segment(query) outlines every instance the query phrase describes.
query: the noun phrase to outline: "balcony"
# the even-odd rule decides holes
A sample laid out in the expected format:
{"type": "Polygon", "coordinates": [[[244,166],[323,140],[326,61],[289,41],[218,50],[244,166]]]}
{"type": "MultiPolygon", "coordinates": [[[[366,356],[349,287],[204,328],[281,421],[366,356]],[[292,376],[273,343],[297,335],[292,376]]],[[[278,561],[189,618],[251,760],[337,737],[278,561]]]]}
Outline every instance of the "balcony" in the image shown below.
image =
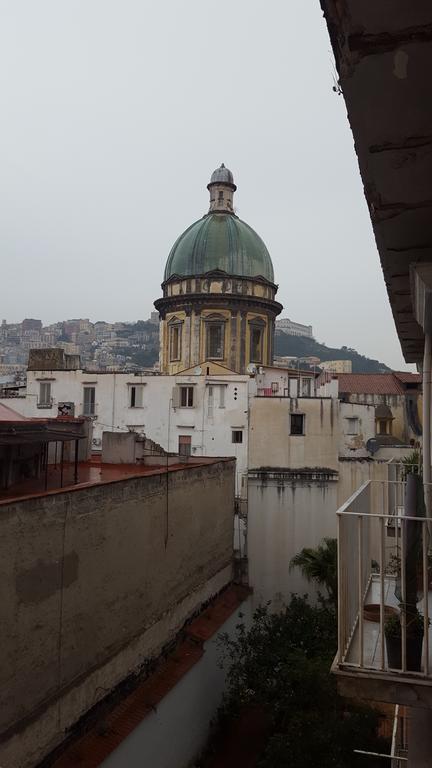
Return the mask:
{"type": "Polygon", "coordinates": [[[405,515],[406,483],[398,479],[386,482],[368,480],[337,512],[338,536],[338,651],[332,670],[338,677],[338,686],[342,695],[411,706],[432,706],[432,638],[429,618],[432,614],[432,596],[430,572],[429,531],[432,522],[424,517],[405,515]],[[412,661],[412,633],[409,628],[410,614],[399,608],[411,603],[413,577],[417,608],[420,614],[418,621],[423,631],[421,660],[412,661]],[[401,659],[389,659],[385,627],[386,621],[391,614],[395,615],[401,638],[396,640],[396,650],[401,659]],[[414,550],[415,554],[414,566],[412,554],[414,550]]]}

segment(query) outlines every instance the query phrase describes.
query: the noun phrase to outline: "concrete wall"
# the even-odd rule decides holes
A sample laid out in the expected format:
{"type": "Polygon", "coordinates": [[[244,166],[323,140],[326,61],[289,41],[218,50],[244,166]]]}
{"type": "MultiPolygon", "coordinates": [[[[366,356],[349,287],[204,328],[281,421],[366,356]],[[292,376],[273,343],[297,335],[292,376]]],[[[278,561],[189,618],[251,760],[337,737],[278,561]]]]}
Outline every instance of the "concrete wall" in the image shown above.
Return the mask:
{"type": "Polygon", "coordinates": [[[337,470],[339,449],[339,402],[333,399],[311,398],[296,398],[256,397],[251,400],[250,411],[250,433],[249,468],[272,467],[295,468],[313,467],[328,468],[337,470]],[[305,435],[290,435],[290,413],[303,413],[305,417],[305,435]]]}
{"type": "Polygon", "coordinates": [[[175,471],[167,475],[143,476],[82,489],[59,492],[20,502],[0,504],[1,596],[2,611],[0,689],[1,708],[0,725],[5,740],[0,749],[1,768],[24,768],[32,766],[64,736],[64,731],[120,681],[161,650],[200,605],[230,581],[232,570],[232,539],[234,503],[234,463],[226,460],[204,466],[175,471]]]}
{"type": "MultiPolygon", "coordinates": [[[[253,601],[257,604],[272,600],[276,607],[289,600],[292,592],[316,596],[316,586],[310,584],[303,578],[299,569],[289,570],[289,564],[292,557],[304,547],[316,547],[324,537],[336,537],[337,530],[336,511],[366,480],[386,480],[388,476],[388,466],[386,462],[376,462],[368,460],[343,460],[338,463],[338,472],[330,473],[320,472],[300,474],[294,471],[266,472],[262,473],[251,471],[249,476],[247,546],[249,569],[249,583],[254,588],[253,601]]],[[[383,498],[381,481],[373,484],[372,493],[372,502],[378,510],[383,498]]]]}
{"type": "Polygon", "coordinates": [[[208,740],[211,723],[221,702],[225,686],[226,670],[220,666],[221,654],[217,644],[217,636],[223,632],[234,638],[236,626],[241,621],[248,627],[251,622],[251,598],[248,598],[218,630],[217,634],[204,644],[204,655],[158,705],[156,710],[147,716],[127,738],[103,763],[103,768],[187,768],[204,748],[208,740]]]}
{"type": "Polygon", "coordinates": [[[288,472],[285,478],[249,478],[248,523],[247,541],[249,569],[249,582],[254,591],[253,598],[255,605],[272,600],[275,608],[288,601],[292,592],[315,594],[316,590],[302,576],[298,569],[289,570],[290,560],[302,547],[315,547],[324,536],[336,536],[337,480],[305,483],[290,479],[288,472]]]}

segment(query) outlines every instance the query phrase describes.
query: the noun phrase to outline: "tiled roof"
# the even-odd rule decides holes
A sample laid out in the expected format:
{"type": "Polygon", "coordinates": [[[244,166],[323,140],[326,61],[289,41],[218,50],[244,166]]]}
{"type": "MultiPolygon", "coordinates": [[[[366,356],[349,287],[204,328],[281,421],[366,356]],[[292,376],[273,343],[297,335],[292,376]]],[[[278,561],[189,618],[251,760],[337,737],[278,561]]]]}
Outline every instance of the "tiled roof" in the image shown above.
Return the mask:
{"type": "Polygon", "coordinates": [[[405,372],[394,372],[394,376],[395,376],[402,382],[407,384],[410,383],[421,383],[422,379],[421,375],[417,373],[405,372]]]}
{"type": "MultiPolygon", "coordinates": [[[[404,384],[398,376],[392,373],[383,373],[381,374],[333,374],[338,378],[339,384],[339,393],[359,394],[403,395],[405,392],[404,384]]],[[[410,378],[409,382],[418,380],[410,378]]],[[[411,376],[416,376],[416,374],[411,374],[411,376]]],[[[422,377],[419,377],[420,382],[422,377]]]]}

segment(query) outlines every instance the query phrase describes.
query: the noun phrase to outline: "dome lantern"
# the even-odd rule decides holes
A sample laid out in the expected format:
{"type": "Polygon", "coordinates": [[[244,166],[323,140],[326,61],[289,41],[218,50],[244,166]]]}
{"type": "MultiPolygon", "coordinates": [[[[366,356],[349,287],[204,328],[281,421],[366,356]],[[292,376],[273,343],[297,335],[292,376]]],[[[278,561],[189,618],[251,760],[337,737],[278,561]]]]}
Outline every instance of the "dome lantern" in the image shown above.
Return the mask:
{"type": "Polygon", "coordinates": [[[210,203],[209,212],[214,212],[218,211],[232,213],[234,212],[233,203],[233,195],[237,188],[234,181],[232,172],[223,164],[212,173],[210,181],[207,187],[210,193],[210,203]]]}

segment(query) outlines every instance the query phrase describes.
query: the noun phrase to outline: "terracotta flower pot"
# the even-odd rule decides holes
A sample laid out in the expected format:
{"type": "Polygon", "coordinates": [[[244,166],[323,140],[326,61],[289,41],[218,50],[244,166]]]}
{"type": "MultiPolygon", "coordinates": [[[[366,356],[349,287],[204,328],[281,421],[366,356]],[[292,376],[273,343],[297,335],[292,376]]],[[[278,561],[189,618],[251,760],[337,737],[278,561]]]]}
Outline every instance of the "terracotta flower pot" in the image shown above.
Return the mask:
{"type": "MultiPolygon", "coordinates": [[[[374,622],[380,622],[380,604],[365,604],[363,608],[363,616],[364,620],[374,622]]],[[[395,607],[384,605],[384,621],[391,616],[398,615],[398,611],[395,607]]]]}

